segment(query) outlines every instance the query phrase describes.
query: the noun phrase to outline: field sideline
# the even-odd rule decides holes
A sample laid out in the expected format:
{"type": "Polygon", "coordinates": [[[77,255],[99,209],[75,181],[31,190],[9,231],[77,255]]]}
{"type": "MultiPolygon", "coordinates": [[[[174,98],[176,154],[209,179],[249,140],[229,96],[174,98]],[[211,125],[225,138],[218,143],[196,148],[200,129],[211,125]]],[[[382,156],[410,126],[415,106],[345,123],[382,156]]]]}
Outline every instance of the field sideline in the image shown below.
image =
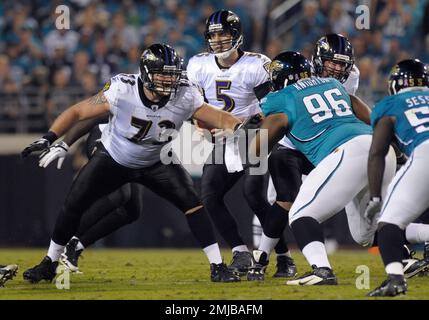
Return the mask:
{"type": "MultiPolygon", "coordinates": [[[[244,277],[241,283],[228,284],[212,283],[209,279],[209,266],[203,253],[198,250],[162,250],[158,249],[106,250],[88,250],[81,261],[82,274],[71,274],[70,290],[60,290],[52,283],[29,284],[22,279],[22,272],[27,268],[39,263],[46,250],[0,249],[0,263],[17,263],[20,268],[19,274],[13,281],[9,281],[4,288],[0,288],[0,299],[162,299],[194,299],[201,300],[246,299],[366,299],[365,295],[369,290],[358,290],[355,285],[356,279],[360,274],[356,273],[356,266],[365,265],[370,268],[370,289],[377,287],[385,277],[380,257],[369,254],[366,250],[356,251],[340,251],[330,258],[339,281],[339,285],[330,287],[286,287],[284,279],[271,278],[275,262],[274,255],[265,282],[247,282],[244,277]]],[[[407,295],[393,298],[398,300],[411,299],[429,299],[429,276],[409,279],[409,291],[407,295]]],[[[301,254],[294,250],[294,254],[300,274],[309,270],[306,262],[301,254]]],[[[228,262],[231,257],[230,251],[223,250],[224,259],[228,262]]]]}

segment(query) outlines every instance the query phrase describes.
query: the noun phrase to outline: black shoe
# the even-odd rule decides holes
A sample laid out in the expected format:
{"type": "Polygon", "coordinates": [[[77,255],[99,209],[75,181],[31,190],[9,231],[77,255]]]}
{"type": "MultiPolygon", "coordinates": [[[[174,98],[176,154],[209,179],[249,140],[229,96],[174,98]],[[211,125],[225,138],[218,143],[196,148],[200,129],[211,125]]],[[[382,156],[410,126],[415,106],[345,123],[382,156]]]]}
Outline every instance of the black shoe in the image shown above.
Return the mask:
{"type": "Polygon", "coordinates": [[[9,280],[12,280],[16,275],[18,270],[18,266],[16,264],[12,264],[10,265],[0,265],[0,287],[3,287],[5,283],[9,280]]]}
{"type": "Polygon", "coordinates": [[[233,253],[233,257],[231,262],[228,268],[232,271],[242,276],[246,274],[247,274],[249,268],[252,264],[252,254],[249,252],[240,252],[236,251],[233,253]]]}
{"type": "Polygon", "coordinates": [[[228,268],[224,263],[216,264],[212,263],[211,265],[210,263],[211,275],[211,281],[214,282],[236,282],[240,281],[240,276],[235,273],[228,268]]]}
{"type": "Polygon", "coordinates": [[[325,267],[321,267],[319,268],[314,265],[312,265],[313,271],[306,274],[296,279],[287,281],[286,285],[337,285],[337,279],[331,268],[325,267]]]}
{"type": "Polygon", "coordinates": [[[273,276],[274,277],[285,277],[283,278],[293,277],[297,275],[297,268],[294,262],[293,258],[292,258],[288,256],[277,256],[277,270],[273,276]]]}
{"type": "Polygon", "coordinates": [[[400,275],[397,275],[389,274],[388,277],[379,287],[372,291],[367,294],[369,297],[396,296],[400,294],[405,294],[407,291],[407,284],[404,276],[400,275]]]}
{"type": "Polygon", "coordinates": [[[252,264],[249,268],[247,274],[247,280],[250,281],[263,281],[264,279],[265,271],[269,263],[267,255],[267,253],[263,251],[259,250],[254,250],[253,253],[253,260],[252,264]]]}
{"type": "Polygon", "coordinates": [[[23,275],[24,280],[27,280],[32,283],[37,283],[43,280],[47,281],[52,282],[56,275],[56,270],[59,262],[52,262],[51,258],[47,256],[41,261],[41,263],[32,268],[29,269],[24,272],[23,275]]]}
{"type": "Polygon", "coordinates": [[[80,240],[76,238],[72,238],[67,244],[65,248],[63,253],[61,254],[60,263],[66,267],[68,269],[73,272],[80,273],[78,266],[78,260],[80,256],[83,251],[83,249],[79,250],[75,250],[80,240]]]}
{"type": "Polygon", "coordinates": [[[424,273],[429,267],[429,260],[423,259],[419,260],[419,259],[414,258],[414,256],[416,252],[415,251],[410,249],[405,245],[404,246],[404,258],[402,262],[404,269],[404,275],[406,279],[410,278],[420,273],[424,273]]]}

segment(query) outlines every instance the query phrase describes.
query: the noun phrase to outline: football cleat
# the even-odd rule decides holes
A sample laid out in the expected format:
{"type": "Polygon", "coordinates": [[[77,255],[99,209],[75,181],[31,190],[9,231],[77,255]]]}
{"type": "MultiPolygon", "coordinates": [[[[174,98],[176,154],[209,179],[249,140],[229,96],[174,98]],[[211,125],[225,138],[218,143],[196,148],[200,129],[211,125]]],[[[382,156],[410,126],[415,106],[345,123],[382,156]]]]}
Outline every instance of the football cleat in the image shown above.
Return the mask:
{"type": "Polygon", "coordinates": [[[16,275],[18,271],[18,267],[16,264],[12,264],[10,265],[0,265],[0,287],[3,287],[5,283],[9,280],[12,280],[16,275]]]}
{"type": "Polygon", "coordinates": [[[249,252],[244,252],[234,251],[232,260],[228,268],[232,271],[242,276],[246,274],[247,274],[249,268],[252,264],[252,254],[249,252]]]}
{"type": "Polygon", "coordinates": [[[410,278],[420,273],[424,273],[429,267],[429,260],[423,259],[419,260],[414,258],[415,252],[414,250],[410,250],[407,246],[404,245],[404,255],[405,259],[402,260],[404,275],[406,279],[410,278]]]}
{"type": "Polygon", "coordinates": [[[279,277],[283,278],[293,277],[297,275],[297,268],[294,262],[293,258],[292,258],[288,256],[277,256],[277,266],[276,264],[277,269],[273,277],[279,277]]]}
{"type": "Polygon", "coordinates": [[[316,267],[316,265],[312,265],[313,271],[305,274],[297,279],[287,281],[286,284],[289,285],[317,285],[337,285],[337,279],[331,268],[325,267],[316,267]]]}
{"type": "Polygon", "coordinates": [[[247,275],[247,280],[250,281],[263,281],[264,279],[265,271],[269,263],[267,255],[267,253],[261,250],[254,250],[253,253],[253,258],[252,265],[249,267],[247,275]]]}
{"type": "Polygon", "coordinates": [[[402,260],[402,261],[404,268],[404,277],[408,279],[422,272],[425,272],[429,267],[429,261],[428,261],[424,259],[419,260],[417,259],[404,259],[406,260],[402,260]]]}
{"type": "Polygon", "coordinates": [[[214,282],[236,282],[240,281],[240,279],[239,275],[230,270],[224,263],[216,264],[212,263],[211,265],[210,263],[211,275],[211,281],[214,282]]]}
{"type": "Polygon", "coordinates": [[[60,263],[66,267],[69,270],[73,272],[80,273],[78,266],[78,260],[80,256],[83,251],[83,249],[79,250],[76,250],[77,244],[78,246],[79,240],[76,238],[72,238],[67,244],[65,248],[63,253],[61,254],[60,263]]]}
{"type": "Polygon", "coordinates": [[[389,274],[388,277],[379,287],[372,291],[367,294],[367,296],[372,297],[378,297],[389,296],[391,297],[396,296],[400,294],[405,294],[407,291],[407,284],[404,276],[400,275],[397,275],[389,274]]]}
{"type": "Polygon", "coordinates": [[[47,256],[41,261],[41,263],[27,270],[23,274],[23,278],[28,281],[32,283],[37,283],[43,280],[47,281],[52,282],[56,275],[56,270],[59,262],[52,262],[51,258],[47,256]]]}

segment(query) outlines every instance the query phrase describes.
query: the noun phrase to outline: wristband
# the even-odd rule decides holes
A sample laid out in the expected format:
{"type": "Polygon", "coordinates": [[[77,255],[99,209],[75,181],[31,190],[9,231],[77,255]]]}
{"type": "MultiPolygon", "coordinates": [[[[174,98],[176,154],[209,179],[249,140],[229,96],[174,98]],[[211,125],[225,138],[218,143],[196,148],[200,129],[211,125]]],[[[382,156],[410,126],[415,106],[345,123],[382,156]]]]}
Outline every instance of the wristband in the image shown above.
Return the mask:
{"type": "Polygon", "coordinates": [[[46,139],[51,144],[57,140],[58,139],[57,135],[53,132],[51,131],[47,131],[49,132],[42,137],[42,138],[46,139]]]}

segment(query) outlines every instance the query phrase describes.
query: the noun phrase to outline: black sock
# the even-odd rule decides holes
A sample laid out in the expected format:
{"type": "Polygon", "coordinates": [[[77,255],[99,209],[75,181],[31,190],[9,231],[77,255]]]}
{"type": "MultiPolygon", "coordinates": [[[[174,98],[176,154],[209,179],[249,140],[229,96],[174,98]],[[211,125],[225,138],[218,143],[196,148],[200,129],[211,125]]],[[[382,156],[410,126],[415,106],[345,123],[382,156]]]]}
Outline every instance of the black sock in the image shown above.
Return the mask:
{"type": "Polygon", "coordinates": [[[403,258],[403,246],[405,243],[405,235],[403,230],[396,225],[392,224],[384,224],[378,232],[378,243],[380,250],[381,255],[385,266],[393,262],[401,262],[403,258]]]}
{"type": "Polygon", "coordinates": [[[204,248],[217,242],[215,238],[212,226],[205,209],[203,207],[192,213],[186,214],[187,221],[191,231],[196,239],[199,243],[202,248],[204,248]]]}
{"type": "Polygon", "coordinates": [[[135,221],[122,207],[116,210],[103,217],[97,222],[93,225],[84,233],[78,237],[83,246],[86,248],[93,244],[97,241],[111,234],[122,227],[135,221]]]}
{"type": "Polygon", "coordinates": [[[302,251],[305,246],[310,243],[314,241],[318,241],[324,243],[323,231],[322,227],[318,221],[311,217],[303,217],[296,220],[291,224],[291,228],[295,237],[297,243],[301,251],[302,251]]]}
{"type": "Polygon", "coordinates": [[[204,206],[209,213],[212,220],[217,229],[220,234],[231,248],[233,248],[237,246],[244,245],[244,243],[238,230],[238,227],[236,222],[224,203],[223,200],[218,197],[212,196],[207,197],[203,199],[204,206]]]}

